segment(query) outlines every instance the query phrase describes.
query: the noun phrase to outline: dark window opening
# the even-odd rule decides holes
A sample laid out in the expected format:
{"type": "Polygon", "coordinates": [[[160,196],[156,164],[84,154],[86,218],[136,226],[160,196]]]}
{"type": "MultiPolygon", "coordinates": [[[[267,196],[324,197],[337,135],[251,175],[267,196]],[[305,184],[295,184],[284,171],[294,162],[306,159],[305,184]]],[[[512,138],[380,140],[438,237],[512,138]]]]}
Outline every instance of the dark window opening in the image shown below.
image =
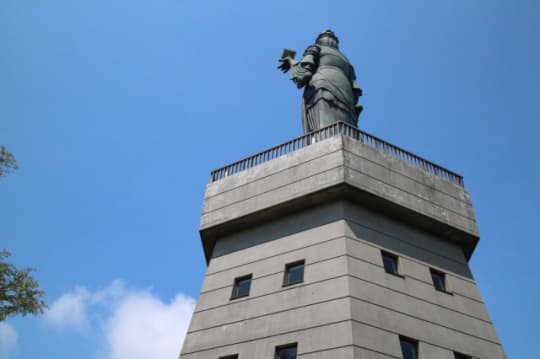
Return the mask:
{"type": "Polygon", "coordinates": [[[382,251],[382,257],[384,268],[387,273],[396,274],[398,274],[398,258],[396,255],[386,252],[382,251]]]}
{"type": "Polygon", "coordinates": [[[405,359],[417,359],[418,357],[418,342],[415,340],[408,338],[404,337],[400,337],[400,342],[402,354],[402,358],[405,359]]]}
{"type": "Polygon", "coordinates": [[[463,354],[456,352],[454,352],[454,355],[455,359],[472,359],[472,357],[468,355],[463,354]]]}
{"type": "Polygon", "coordinates": [[[294,344],[290,344],[282,346],[276,347],[275,354],[275,359],[296,359],[297,355],[297,345],[295,342],[294,344]]]}
{"type": "Polygon", "coordinates": [[[233,354],[235,355],[229,355],[220,357],[217,359],[238,359],[239,355],[238,357],[238,354],[233,354]]]}
{"type": "Polygon", "coordinates": [[[303,282],[304,278],[304,271],[305,261],[304,260],[291,263],[286,265],[285,270],[283,285],[289,285],[298,283],[303,282]]]}
{"type": "Polygon", "coordinates": [[[434,287],[438,290],[442,291],[446,291],[445,275],[446,274],[441,272],[434,269],[430,269],[432,279],[434,287]]]}
{"type": "Polygon", "coordinates": [[[252,276],[251,274],[249,275],[237,278],[235,280],[231,297],[231,299],[239,298],[240,297],[249,296],[250,289],[252,276]]]}

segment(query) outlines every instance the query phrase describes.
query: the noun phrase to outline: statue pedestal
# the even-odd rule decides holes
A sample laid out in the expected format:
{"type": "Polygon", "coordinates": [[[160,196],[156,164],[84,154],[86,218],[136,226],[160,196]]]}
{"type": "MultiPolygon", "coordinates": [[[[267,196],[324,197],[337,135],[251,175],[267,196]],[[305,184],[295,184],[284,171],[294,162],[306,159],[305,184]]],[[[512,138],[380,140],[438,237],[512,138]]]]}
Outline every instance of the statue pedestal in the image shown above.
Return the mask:
{"type": "Polygon", "coordinates": [[[217,176],[206,188],[200,231],[208,267],[196,308],[182,351],[182,359],[212,359],[235,354],[240,358],[274,358],[276,348],[295,348],[302,358],[401,358],[400,338],[414,338],[421,358],[454,358],[454,351],[481,358],[504,359],[505,355],[467,264],[479,237],[469,195],[463,186],[448,181],[438,169],[427,172],[341,132],[252,167],[240,161],[235,174],[217,176]],[[288,284],[290,268],[302,269],[302,280],[288,284]],[[444,287],[436,287],[433,277],[442,275],[444,287]],[[395,262],[395,272],[389,271],[383,259],[395,262]]]}

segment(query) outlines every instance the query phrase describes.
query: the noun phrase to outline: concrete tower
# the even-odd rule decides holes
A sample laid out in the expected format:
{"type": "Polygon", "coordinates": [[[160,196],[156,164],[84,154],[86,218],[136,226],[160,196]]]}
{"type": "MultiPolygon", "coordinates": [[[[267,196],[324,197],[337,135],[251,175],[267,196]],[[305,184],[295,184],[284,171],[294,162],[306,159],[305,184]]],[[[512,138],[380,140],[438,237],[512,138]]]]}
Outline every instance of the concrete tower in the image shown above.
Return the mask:
{"type": "Polygon", "coordinates": [[[468,192],[464,188],[461,176],[344,123],[336,123],[212,172],[211,180],[206,189],[200,231],[208,267],[197,304],[181,353],[181,359],[265,359],[286,358],[321,359],[325,358],[354,359],[418,358],[423,359],[502,359],[506,357],[467,263],[479,239],[479,234],[468,192]]]}

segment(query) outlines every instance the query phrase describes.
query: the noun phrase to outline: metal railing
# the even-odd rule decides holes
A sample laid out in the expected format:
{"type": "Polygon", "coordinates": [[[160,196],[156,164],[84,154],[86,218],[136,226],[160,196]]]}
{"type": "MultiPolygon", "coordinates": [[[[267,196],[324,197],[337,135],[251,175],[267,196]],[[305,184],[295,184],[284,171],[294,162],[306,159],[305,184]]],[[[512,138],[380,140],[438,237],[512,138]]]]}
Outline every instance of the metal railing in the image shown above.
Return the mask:
{"type": "Polygon", "coordinates": [[[248,169],[308,146],[314,143],[339,135],[345,135],[373,148],[385,154],[389,155],[432,174],[449,182],[463,187],[463,177],[458,174],[411,153],[399,147],[389,143],[379,138],[343,122],[337,122],[328,126],[291,140],[241,160],[217,169],[211,172],[211,181],[214,182],[222,179],[228,176],[248,169]]]}

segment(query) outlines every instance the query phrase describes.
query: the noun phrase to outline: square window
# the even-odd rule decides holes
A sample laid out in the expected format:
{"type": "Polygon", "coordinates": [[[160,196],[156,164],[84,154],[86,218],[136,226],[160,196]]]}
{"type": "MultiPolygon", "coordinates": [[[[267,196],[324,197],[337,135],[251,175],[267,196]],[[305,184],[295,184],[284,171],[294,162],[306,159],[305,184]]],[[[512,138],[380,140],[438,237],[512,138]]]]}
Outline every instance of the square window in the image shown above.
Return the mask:
{"type": "Polygon", "coordinates": [[[472,357],[468,355],[463,354],[456,352],[454,352],[454,355],[455,359],[472,359],[472,357]]]}
{"type": "Polygon", "coordinates": [[[252,278],[252,274],[245,276],[236,278],[234,282],[233,290],[231,295],[231,299],[247,296],[249,295],[251,282],[252,278]]]}
{"type": "Polygon", "coordinates": [[[403,337],[400,336],[400,343],[402,354],[402,358],[405,359],[417,359],[418,357],[418,342],[415,340],[409,338],[403,337]]]}
{"type": "Polygon", "coordinates": [[[295,262],[286,265],[285,270],[283,285],[284,286],[298,283],[303,282],[304,272],[305,260],[295,262]]]}
{"type": "Polygon", "coordinates": [[[384,251],[380,253],[382,253],[382,257],[384,268],[387,273],[396,274],[398,274],[398,257],[395,255],[384,251]]]}
{"type": "Polygon", "coordinates": [[[290,344],[282,346],[276,347],[275,354],[275,359],[296,359],[297,355],[297,343],[293,343],[295,344],[290,344]]]}
{"type": "Polygon", "coordinates": [[[238,359],[239,355],[238,357],[238,354],[233,354],[235,355],[229,355],[220,357],[217,359],[238,359]]]}
{"type": "Polygon", "coordinates": [[[445,274],[445,273],[438,271],[434,269],[430,268],[431,275],[434,287],[438,290],[442,291],[446,291],[445,274]]]}

